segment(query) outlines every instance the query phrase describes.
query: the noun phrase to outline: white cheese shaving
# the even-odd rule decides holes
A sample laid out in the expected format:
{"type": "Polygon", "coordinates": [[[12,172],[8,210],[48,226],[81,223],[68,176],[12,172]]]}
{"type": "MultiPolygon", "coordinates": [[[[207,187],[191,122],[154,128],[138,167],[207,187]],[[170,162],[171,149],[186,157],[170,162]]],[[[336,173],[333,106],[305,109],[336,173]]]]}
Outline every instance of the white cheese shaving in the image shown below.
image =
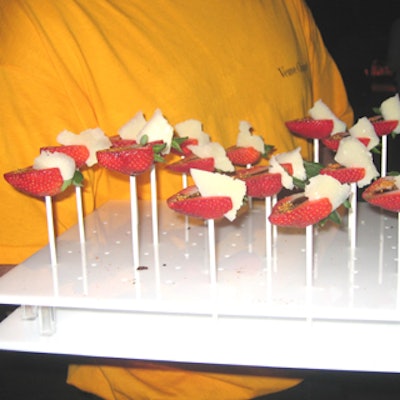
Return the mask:
{"type": "Polygon", "coordinates": [[[336,162],[346,167],[356,167],[365,169],[365,177],[356,183],[360,189],[370,183],[372,179],[376,178],[379,174],[373,162],[372,155],[364,145],[357,139],[351,136],[341,140],[335,157],[336,162]]]}
{"type": "Polygon", "coordinates": [[[112,144],[110,140],[104,133],[100,128],[94,128],[83,131],[79,134],[75,134],[67,130],[62,131],[57,137],[58,142],[63,145],[84,145],[88,148],[89,152],[89,156],[86,162],[87,167],[91,167],[97,163],[97,151],[98,151],[110,148],[112,144]]]}
{"type": "Polygon", "coordinates": [[[386,120],[395,120],[399,121],[399,122],[393,132],[398,133],[400,133],[400,101],[399,94],[397,94],[385,100],[381,103],[381,108],[380,106],[382,116],[386,120]]]}
{"type": "Polygon", "coordinates": [[[178,136],[182,138],[186,137],[198,140],[198,145],[202,145],[210,142],[210,137],[207,133],[203,132],[202,123],[199,121],[194,119],[190,119],[179,123],[175,125],[175,130],[178,136]]]}
{"type": "Polygon", "coordinates": [[[124,139],[135,140],[136,140],[139,133],[143,128],[147,122],[144,116],[142,111],[140,111],[136,113],[134,117],[124,124],[118,131],[119,136],[124,139]]]}
{"type": "Polygon", "coordinates": [[[39,170],[53,168],[58,168],[64,181],[72,179],[74,175],[76,168],[75,160],[71,157],[66,154],[59,152],[51,152],[43,150],[38,157],[35,158],[33,164],[33,169],[39,170]]]}
{"type": "Polygon", "coordinates": [[[322,119],[329,119],[333,120],[333,129],[331,135],[337,133],[346,131],[346,123],[340,120],[323,101],[319,98],[314,104],[312,108],[308,110],[309,115],[315,120],[322,119]]]}
{"type": "Polygon", "coordinates": [[[200,158],[214,158],[214,163],[215,169],[226,172],[234,172],[235,169],[234,166],[227,156],[225,150],[222,145],[216,142],[212,142],[201,145],[191,145],[187,148],[192,151],[193,154],[200,158]]]}
{"type": "Polygon", "coordinates": [[[293,177],[303,181],[307,179],[306,171],[304,165],[303,159],[300,153],[302,149],[299,147],[294,150],[276,155],[271,157],[270,162],[270,166],[269,171],[272,173],[281,173],[281,181],[283,186],[288,189],[293,189],[294,185],[292,176],[286,172],[286,170],[280,165],[285,164],[291,164],[293,172],[293,177]]]}
{"type": "Polygon", "coordinates": [[[332,212],[343,203],[347,199],[350,194],[351,189],[349,184],[342,184],[334,178],[328,175],[318,175],[309,179],[309,184],[306,185],[304,193],[307,198],[311,200],[317,200],[323,198],[328,198],[332,206],[332,212]]]}
{"type": "Polygon", "coordinates": [[[174,130],[173,128],[162,114],[161,110],[157,109],[149,120],[137,135],[137,141],[140,142],[143,136],[148,136],[148,142],[152,142],[161,141],[166,144],[162,154],[169,154],[174,130]]]}
{"type": "Polygon", "coordinates": [[[370,150],[378,145],[380,141],[378,136],[375,131],[374,127],[370,121],[367,117],[361,117],[354,126],[349,129],[350,135],[356,138],[368,138],[369,142],[366,149],[370,150]]]}
{"type": "Polygon", "coordinates": [[[246,121],[241,121],[239,124],[239,131],[236,144],[239,147],[252,147],[262,154],[264,154],[264,142],[262,137],[252,134],[252,126],[246,121]]]}

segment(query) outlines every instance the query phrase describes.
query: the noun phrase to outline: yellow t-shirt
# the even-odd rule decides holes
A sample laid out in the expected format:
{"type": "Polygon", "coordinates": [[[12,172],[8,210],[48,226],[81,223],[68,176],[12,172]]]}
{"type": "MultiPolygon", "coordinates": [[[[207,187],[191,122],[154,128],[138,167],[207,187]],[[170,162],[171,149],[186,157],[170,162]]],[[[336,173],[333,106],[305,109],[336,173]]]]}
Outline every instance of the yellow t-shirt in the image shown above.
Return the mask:
{"type": "MultiPolygon", "coordinates": [[[[159,107],[171,125],[193,118],[201,121],[205,132],[226,147],[235,144],[239,122],[246,119],[253,126],[256,134],[263,136],[266,143],[275,145],[278,152],[290,150],[300,145],[306,158],[309,151],[307,142],[288,133],[283,121],[305,116],[315,100],[323,99],[339,117],[351,123],[352,115],[338,70],[325,48],[308,10],[300,0],[281,1],[229,0],[162,0],[140,1],[95,0],[43,1],[1,0],[0,5],[0,40],[2,47],[0,54],[0,135],[1,173],[31,165],[41,146],[56,145],[57,134],[66,129],[78,133],[89,128],[99,127],[110,137],[140,110],[149,118],[159,107]]],[[[48,242],[44,202],[22,194],[0,178],[0,194],[2,201],[0,216],[3,227],[0,233],[0,263],[18,263],[48,242]]],[[[85,171],[84,203],[87,214],[109,199],[129,198],[128,177],[106,171],[96,166],[85,171]]],[[[77,221],[74,192],[70,190],[55,198],[56,232],[60,233],[77,221]]],[[[180,177],[164,171],[161,164],[158,169],[159,194],[163,199],[177,191],[181,183],[180,177]]],[[[144,197],[149,195],[148,173],[140,178],[139,194],[144,197]]]]}

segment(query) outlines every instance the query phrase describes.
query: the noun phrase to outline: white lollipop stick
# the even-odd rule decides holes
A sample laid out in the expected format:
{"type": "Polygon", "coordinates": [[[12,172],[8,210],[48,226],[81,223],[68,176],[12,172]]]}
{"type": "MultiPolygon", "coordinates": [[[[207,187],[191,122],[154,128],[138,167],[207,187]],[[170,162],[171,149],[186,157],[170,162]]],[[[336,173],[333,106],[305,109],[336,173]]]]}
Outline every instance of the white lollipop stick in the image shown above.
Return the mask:
{"type": "Polygon", "coordinates": [[[351,189],[350,194],[350,202],[351,204],[350,209],[348,215],[348,229],[350,236],[350,245],[351,249],[355,249],[357,240],[357,186],[355,182],[354,182],[350,184],[351,189]]]}
{"type": "Polygon", "coordinates": [[[187,175],[188,174],[184,173],[182,175],[182,186],[183,188],[187,188],[188,184],[188,180],[187,175]]]}
{"type": "Polygon", "coordinates": [[[383,135],[382,137],[381,158],[381,176],[384,177],[386,176],[387,172],[387,152],[388,148],[387,135],[383,135]]]}
{"type": "Polygon", "coordinates": [[[131,225],[132,243],[133,261],[133,265],[136,276],[138,270],[139,264],[139,236],[138,225],[139,227],[138,212],[137,190],[136,181],[136,176],[130,176],[130,191],[131,213],[131,225]]]}
{"type": "Polygon", "coordinates": [[[158,237],[159,239],[158,230],[158,206],[157,201],[158,203],[157,186],[157,181],[156,166],[157,165],[153,164],[150,174],[151,190],[151,200],[152,220],[153,242],[154,245],[158,245],[158,237]]]}
{"type": "Polygon", "coordinates": [[[271,213],[272,207],[272,201],[271,197],[267,197],[266,199],[265,197],[265,208],[266,230],[266,251],[267,267],[269,271],[271,269],[272,261],[272,225],[268,218],[271,213]]]}
{"type": "Polygon", "coordinates": [[[398,223],[397,232],[397,308],[399,308],[400,306],[400,211],[397,216],[397,225],[398,223]]]}
{"type": "Polygon", "coordinates": [[[313,156],[314,162],[318,163],[319,161],[319,139],[313,139],[313,151],[314,155],[313,156]]]}
{"type": "Polygon", "coordinates": [[[54,221],[53,213],[52,198],[51,196],[45,196],[46,213],[47,219],[48,236],[50,251],[51,266],[56,266],[57,264],[57,255],[55,238],[54,221]]]}
{"type": "Polygon", "coordinates": [[[313,282],[313,278],[314,256],[314,229],[313,225],[310,225],[306,227],[306,285],[308,288],[312,287],[313,282]]]}
{"type": "Polygon", "coordinates": [[[209,219],[207,220],[208,230],[208,235],[209,257],[209,262],[210,282],[211,284],[215,284],[217,280],[216,261],[215,237],[215,226],[214,221],[213,219],[209,219]]]}
{"type": "Polygon", "coordinates": [[[76,196],[76,200],[78,219],[78,225],[79,231],[80,243],[84,243],[85,241],[85,236],[84,219],[83,206],[82,193],[82,189],[80,186],[76,186],[75,189],[76,196]]]}
{"type": "MultiPolygon", "coordinates": [[[[253,207],[253,203],[252,198],[250,195],[248,198],[248,203],[249,209],[252,209],[253,207]]],[[[252,166],[251,164],[247,164],[246,167],[246,169],[250,169],[252,166]]]]}

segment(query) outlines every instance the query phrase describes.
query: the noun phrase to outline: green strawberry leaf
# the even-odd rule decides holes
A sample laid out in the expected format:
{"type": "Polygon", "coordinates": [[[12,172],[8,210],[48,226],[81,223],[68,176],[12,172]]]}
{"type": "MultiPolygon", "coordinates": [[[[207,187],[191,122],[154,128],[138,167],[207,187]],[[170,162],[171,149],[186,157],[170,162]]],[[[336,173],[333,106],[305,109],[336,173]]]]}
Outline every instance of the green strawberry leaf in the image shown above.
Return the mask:
{"type": "Polygon", "coordinates": [[[323,167],[323,165],[319,163],[306,161],[303,161],[304,166],[306,173],[307,179],[309,179],[318,175],[323,167]]]}
{"type": "Polygon", "coordinates": [[[65,180],[63,183],[62,188],[61,186],[61,191],[62,191],[66,190],[70,185],[71,187],[71,185],[73,181],[73,179],[68,179],[70,180],[65,180]]]}
{"type": "Polygon", "coordinates": [[[173,137],[171,144],[171,147],[178,151],[178,152],[183,153],[181,146],[182,143],[188,139],[188,137],[173,137]]]}
{"type": "Polygon", "coordinates": [[[347,198],[343,203],[344,207],[347,209],[351,209],[351,203],[349,199],[347,198]]]}
{"type": "Polygon", "coordinates": [[[292,176],[293,184],[298,188],[304,190],[306,185],[306,181],[303,181],[297,178],[292,176]]]}
{"type": "Polygon", "coordinates": [[[399,176],[400,174],[400,172],[398,171],[391,171],[390,173],[389,171],[387,175],[390,176],[399,176]]]}
{"type": "Polygon", "coordinates": [[[72,184],[75,186],[83,186],[84,177],[81,171],[77,169],[74,174],[73,178],[72,179],[72,184]]]}
{"type": "Polygon", "coordinates": [[[374,113],[374,114],[379,115],[381,115],[381,111],[380,107],[373,107],[372,109],[374,113]]]}
{"type": "Polygon", "coordinates": [[[140,142],[139,142],[141,146],[145,146],[148,142],[148,135],[144,135],[140,138],[140,142]]]}
{"type": "Polygon", "coordinates": [[[379,144],[370,150],[372,154],[373,153],[379,155],[381,154],[381,144],[379,144]]]}
{"type": "Polygon", "coordinates": [[[274,145],[264,144],[264,153],[262,155],[263,158],[268,159],[276,150],[275,146],[274,145]]]}
{"type": "Polygon", "coordinates": [[[338,212],[336,210],[332,212],[331,212],[328,217],[325,218],[320,221],[319,221],[317,225],[321,228],[325,226],[325,224],[329,221],[331,221],[338,225],[340,225],[342,221],[340,216],[338,212]]]}

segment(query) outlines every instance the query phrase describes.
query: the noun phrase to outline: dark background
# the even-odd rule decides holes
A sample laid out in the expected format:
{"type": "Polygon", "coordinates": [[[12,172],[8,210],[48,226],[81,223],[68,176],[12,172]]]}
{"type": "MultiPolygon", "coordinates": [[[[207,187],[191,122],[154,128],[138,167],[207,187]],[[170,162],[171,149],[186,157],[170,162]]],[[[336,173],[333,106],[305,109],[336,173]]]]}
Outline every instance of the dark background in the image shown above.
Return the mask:
{"type": "Polygon", "coordinates": [[[373,115],[373,107],[378,107],[383,100],[393,95],[392,91],[384,90],[395,84],[393,79],[383,77],[372,79],[365,75],[365,70],[370,68],[373,60],[379,60],[382,64],[386,62],[389,37],[391,26],[395,19],[400,17],[400,0],[306,0],[319,27],[326,45],[336,62],[342,74],[348,93],[350,101],[354,109],[356,118],[373,115]]]}

